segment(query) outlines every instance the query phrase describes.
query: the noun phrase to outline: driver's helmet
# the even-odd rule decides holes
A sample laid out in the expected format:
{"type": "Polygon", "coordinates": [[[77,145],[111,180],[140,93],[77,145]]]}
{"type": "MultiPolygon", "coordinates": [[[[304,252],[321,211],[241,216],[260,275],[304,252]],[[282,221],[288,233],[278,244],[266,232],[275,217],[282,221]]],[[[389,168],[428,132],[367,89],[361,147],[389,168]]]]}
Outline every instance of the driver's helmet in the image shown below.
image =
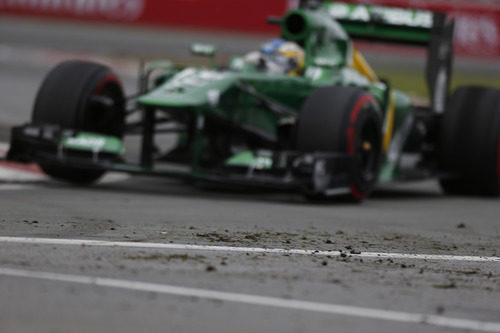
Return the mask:
{"type": "Polygon", "coordinates": [[[282,39],[273,39],[262,45],[260,52],[268,71],[272,72],[281,73],[295,76],[301,74],[303,70],[305,61],[305,54],[302,48],[298,44],[282,39]]]}

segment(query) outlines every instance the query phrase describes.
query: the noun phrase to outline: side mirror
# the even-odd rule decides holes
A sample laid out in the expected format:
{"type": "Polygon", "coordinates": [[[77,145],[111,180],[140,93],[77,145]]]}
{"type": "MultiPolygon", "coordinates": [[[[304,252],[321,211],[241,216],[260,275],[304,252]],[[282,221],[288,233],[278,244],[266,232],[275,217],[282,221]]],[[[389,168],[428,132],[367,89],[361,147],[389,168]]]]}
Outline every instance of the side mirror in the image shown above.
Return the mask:
{"type": "Polygon", "coordinates": [[[215,67],[216,63],[215,65],[216,48],[214,45],[206,44],[202,44],[196,43],[191,45],[191,50],[192,54],[200,56],[203,56],[211,58],[211,67],[215,67]]]}
{"type": "Polygon", "coordinates": [[[216,48],[214,45],[206,44],[202,44],[196,43],[191,45],[191,52],[196,55],[211,57],[215,56],[216,52],[216,48]]]}

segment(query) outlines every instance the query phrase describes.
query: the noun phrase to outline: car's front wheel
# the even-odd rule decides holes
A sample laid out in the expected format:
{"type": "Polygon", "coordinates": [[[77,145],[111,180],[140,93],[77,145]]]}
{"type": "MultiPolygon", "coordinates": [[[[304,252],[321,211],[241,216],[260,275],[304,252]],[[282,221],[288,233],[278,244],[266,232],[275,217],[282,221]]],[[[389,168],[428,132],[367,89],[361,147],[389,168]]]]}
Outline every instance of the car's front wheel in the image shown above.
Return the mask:
{"type": "MultiPolygon", "coordinates": [[[[63,128],[75,129],[119,137],[123,136],[124,110],[125,100],[121,85],[117,77],[105,66],[93,63],[81,61],[68,61],[62,63],[51,70],[41,85],[36,98],[32,116],[32,124],[43,125],[50,124],[59,126],[63,128]]],[[[41,163],[40,166],[45,173],[55,178],[75,183],[92,183],[101,177],[105,172],[104,170],[62,166],[50,163],[41,163]]]]}
{"type": "MultiPolygon", "coordinates": [[[[351,173],[350,196],[354,200],[359,201],[367,197],[372,191],[377,181],[382,155],[381,113],[377,102],[372,95],[362,89],[353,87],[323,87],[313,91],[304,104],[300,114],[297,132],[297,148],[303,152],[334,152],[343,153],[353,157],[355,162],[351,173]]],[[[324,195],[319,194],[314,196],[320,198],[324,195]]]]}

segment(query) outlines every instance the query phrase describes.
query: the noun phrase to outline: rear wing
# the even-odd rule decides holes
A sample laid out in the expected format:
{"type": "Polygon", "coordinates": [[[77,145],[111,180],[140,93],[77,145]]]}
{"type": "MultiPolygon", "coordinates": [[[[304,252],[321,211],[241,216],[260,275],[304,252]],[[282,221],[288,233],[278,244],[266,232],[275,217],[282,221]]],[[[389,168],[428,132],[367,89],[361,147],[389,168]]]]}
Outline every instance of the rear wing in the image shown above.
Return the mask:
{"type": "Polygon", "coordinates": [[[427,46],[431,39],[432,33],[436,23],[439,23],[442,13],[434,13],[430,11],[391,7],[334,2],[324,2],[323,8],[331,17],[339,22],[347,33],[354,39],[360,39],[393,43],[409,44],[427,46]]]}
{"type": "Polygon", "coordinates": [[[428,49],[426,77],[431,99],[431,106],[434,112],[439,114],[444,112],[449,89],[453,60],[453,50],[454,20],[448,20],[445,13],[434,12],[426,10],[336,2],[321,0],[300,0],[299,5],[303,9],[320,10],[325,12],[338,22],[352,39],[412,46],[424,47],[428,49]]]}

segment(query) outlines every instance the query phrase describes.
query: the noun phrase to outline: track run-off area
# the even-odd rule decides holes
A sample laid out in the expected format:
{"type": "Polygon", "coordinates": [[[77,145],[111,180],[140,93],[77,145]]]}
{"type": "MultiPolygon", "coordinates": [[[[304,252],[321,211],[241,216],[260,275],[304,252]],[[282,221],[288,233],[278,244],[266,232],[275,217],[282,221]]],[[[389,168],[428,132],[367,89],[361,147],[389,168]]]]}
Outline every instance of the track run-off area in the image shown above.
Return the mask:
{"type": "MultiPolygon", "coordinates": [[[[492,322],[450,317],[442,315],[414,313],[329,303],[307,301],[280,297],[275,297],[188,287],[167,284],[153,283],[88,275],[63,274],[29,269],[6,268],[0,266],[0,277],[15,278],[49,281],[53,283],[88,285],[98,288],[111,288],[124,290],[154,293],[186,298],[193,298],[266,307],[361,318],[367,320],[386,321],[417,325],[489,332],[500,332],[500,322],[492,322]]],[[[403,259],[412,261],[451,262],[469,262],[500,263],[500,257],[466,256],[417,254],[329,251],[308,250],[302,249],[267,248],[233,246],[201,245],[165,243],[132,242],[74,239],[22,237],[0,237],[0,245],[13,244],[19,244],[31,246],[75,246],[85,250],[94,247],[159,250],[164,254],[170,251],[186,251],[199,253],[218,252],[228,256],[234,253],[295,256],[361,258],[370,260],[379,259],[403,259]]]]}

